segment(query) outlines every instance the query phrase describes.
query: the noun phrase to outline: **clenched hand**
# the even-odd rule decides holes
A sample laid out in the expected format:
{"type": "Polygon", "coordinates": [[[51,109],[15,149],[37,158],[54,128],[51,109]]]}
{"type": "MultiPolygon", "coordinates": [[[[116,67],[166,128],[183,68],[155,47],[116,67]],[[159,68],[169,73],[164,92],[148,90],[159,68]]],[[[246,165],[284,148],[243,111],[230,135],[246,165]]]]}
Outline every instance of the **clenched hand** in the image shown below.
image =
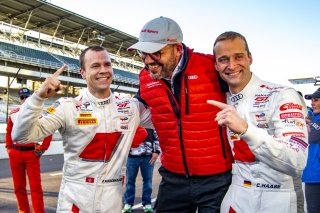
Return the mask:
{"type": "Polygon", "coordinates": [[[54,73],[51,76],[47,77],[43,84],[41,85],[40,89],[36,92],[39,97],[44,98],[48,98],[52,97],[57,94],[56,93],[62,89],[62,87],[61,82],[57,79],[60,74],[64,71],[67,66],[66,64],[65,64],[54,73]]]}

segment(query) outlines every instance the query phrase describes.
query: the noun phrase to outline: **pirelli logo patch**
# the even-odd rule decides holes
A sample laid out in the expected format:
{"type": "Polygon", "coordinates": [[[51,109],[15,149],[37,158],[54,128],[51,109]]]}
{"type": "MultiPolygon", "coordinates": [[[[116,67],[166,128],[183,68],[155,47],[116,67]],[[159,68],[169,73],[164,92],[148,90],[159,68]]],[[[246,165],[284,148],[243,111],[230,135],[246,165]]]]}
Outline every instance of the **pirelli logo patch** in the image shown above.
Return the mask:
{"type": "Polygon", "coordinates": [[[98,123],[97,118],[77,118],[76,120],[76,124],[79,125],[97,125],[98,123]]]}

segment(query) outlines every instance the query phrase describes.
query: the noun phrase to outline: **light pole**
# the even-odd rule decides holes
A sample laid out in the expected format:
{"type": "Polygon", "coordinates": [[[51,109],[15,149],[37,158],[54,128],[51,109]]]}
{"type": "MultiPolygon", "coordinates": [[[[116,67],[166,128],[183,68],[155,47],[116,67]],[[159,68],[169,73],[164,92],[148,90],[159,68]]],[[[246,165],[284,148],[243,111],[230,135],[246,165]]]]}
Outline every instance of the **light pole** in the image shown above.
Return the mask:
{"type": "Polygon", "coordinates": [[[312,78],[314,77],[304,78],[289,79],[287,80],[293,84],[308,84],[313,83],[315,87],[316,86],[320,86],[320,76],[315,76],[317,77],[312,78]]]}

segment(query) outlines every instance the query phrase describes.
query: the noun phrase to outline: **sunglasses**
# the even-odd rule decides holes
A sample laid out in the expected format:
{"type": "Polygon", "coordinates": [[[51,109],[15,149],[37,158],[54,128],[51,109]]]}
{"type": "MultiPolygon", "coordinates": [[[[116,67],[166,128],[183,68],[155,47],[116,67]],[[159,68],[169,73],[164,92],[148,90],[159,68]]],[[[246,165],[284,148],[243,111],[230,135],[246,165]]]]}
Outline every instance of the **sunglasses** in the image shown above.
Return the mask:
{"type": "Polygon", "coordinates": [[[161,51],[158,51],[154,53],[149,53],[143,52],[139,50],[137,50],[137,52],[140,58],[144,61],[146,58],[148,54],[150,58],[155,61],[159,61],[161,58],[161,51]]]}
{"type": "Polygon", "coordinates": [[[148,53],[138,50],[137,51],[137,52],[139,56],[142,60],[143,61],[145,61],[146,57],[148,56],[153,60],[157,62],[158,61],[161,59],[161,55],[163,54],[163,51],[169,47],[174,46],[172,45],[168,44],[170,45],[166,45],[165,47],[158,51],[153,53],[148,53]]]}
{"type": "Polygon", "coordinates": [[[20,100],[23,100],[29,97],[25,96],[20,96],[20,100]]]}

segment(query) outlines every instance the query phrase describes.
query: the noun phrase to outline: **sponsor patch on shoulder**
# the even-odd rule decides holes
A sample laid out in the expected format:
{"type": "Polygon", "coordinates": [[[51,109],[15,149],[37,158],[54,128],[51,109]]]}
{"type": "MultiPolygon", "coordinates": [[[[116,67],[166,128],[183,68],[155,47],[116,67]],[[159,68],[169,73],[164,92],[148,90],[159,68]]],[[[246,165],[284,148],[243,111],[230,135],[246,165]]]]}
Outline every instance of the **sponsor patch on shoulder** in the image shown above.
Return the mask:
{"type": "Polygon", "coordinates": [[[51,106],[47,108],[47,113],[52,114],[56,111],[55,107],[51,106]]]}

